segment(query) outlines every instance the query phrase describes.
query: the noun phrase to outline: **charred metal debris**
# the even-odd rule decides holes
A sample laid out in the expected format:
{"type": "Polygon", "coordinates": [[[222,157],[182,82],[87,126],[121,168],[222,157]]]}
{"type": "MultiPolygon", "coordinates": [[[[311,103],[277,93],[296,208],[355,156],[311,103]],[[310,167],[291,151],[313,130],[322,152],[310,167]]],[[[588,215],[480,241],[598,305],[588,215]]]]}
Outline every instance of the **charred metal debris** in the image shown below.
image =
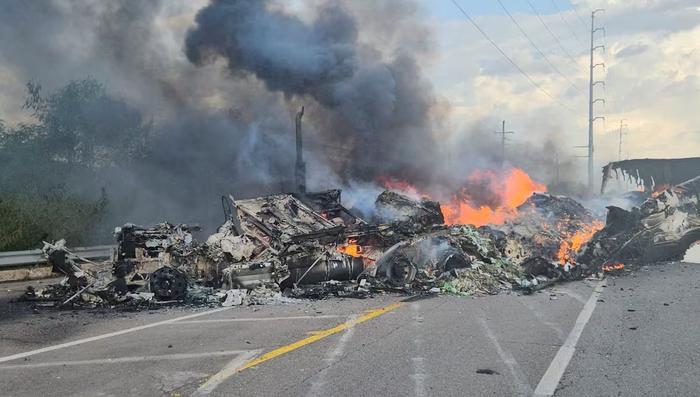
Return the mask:
{"type": "Polygon", "coordinates": [[[700,157],[692,158],[668,159],[632,159],[619,161],[610,163],[603,168],[603,175],[601,189],[602,194],[613,177],[619,180],[624,180],[637,185],[640,189],[647,192],[660,191],[687,181],[697,176],[700,172],[700,157]]]}
{"type": "Polygon", "coordinates": [[[677,185],[654,193],[638,207],[629,211],[615,206],[609,206],[605,227],[594,235],[579,256],[581,261],[588,263],[591,268],[605,270],[622,268],[626,264],[640,264],[665,261],[680,260],[691,245],[700,241],[700,176],[677,185]]]}
{"type": "Polygon", "coordinates": [[[95,263],[73,255],[63,242],[45,243],[44,253],[56,271],[67,276],[63,282],[40,291],[32,291],[30,298],[52,301],[57,305],[93,306],[102,305],[153,305],[176,302],[231,305],[256,304],[302,298],[321,298],[331,295],[361,298],[382,291],[401,291],[409,293],[442,292],[462,295],[487,294],[518,290],[528,293],[557,281],[577,278],[586,273],[586,266],[572,261],[562,262],[556,257],[567,238],[594,220],[585,208],[571,198],[536,193],[518,209],[519,216],[503,225],[475,227],[470,225],[446,225],[439,203],[425,199],[414,199],[393,191],[384,191],[376,200],[376,215],[368,222],[341,205],[341,190],[330,191],[297,195],[282,194],[243,200],[222,197],[225,221],[214,234],[202,242],[194,237],[197,226],[162,223],[149,228],[130,224],[115,229],[116,249],[111,260],[95,263]]]}

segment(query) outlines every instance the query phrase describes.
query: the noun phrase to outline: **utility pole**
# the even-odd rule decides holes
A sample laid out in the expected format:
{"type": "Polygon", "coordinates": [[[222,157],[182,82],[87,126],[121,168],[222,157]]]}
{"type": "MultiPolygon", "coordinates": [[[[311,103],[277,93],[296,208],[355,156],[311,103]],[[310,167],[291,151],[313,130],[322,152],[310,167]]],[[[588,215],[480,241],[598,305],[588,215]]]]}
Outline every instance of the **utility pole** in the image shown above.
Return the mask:
{"type": "Polygon", "coordinates": [[[619,133],[619,137],[618,156],[618,160],[619,162],[622,158],[622,152],[623,132],[623,128],[629,126],[623,122],[627,120],[626,119],[622,119],[620,120],[619,133]]]}
{"type": "Polygon", "coordinates": [[[502,168],[504,166],[506,157],[505,157],[506,135],[509,134],[513,134],[516,132],[512,131],[506,131],[505,129],[505,125],[506,121],[504,119],[502,122],[502,129],[503,130],[494,132],[501,135],[501,164],[502,168]]]}
{"type": "Polygon", "coordinates": [[[555,164],[556,168],[555,181],[557,188],[559,188],[560,182],[560,164],[559,155],[558,151],[555,151],[555,164]]]}
{"type": "Polygon", "coordinates": [[[604,45],[594,45],[595,33],[598,31],[605,31],[604,27],[596,27],[595,22],[596,14],[605,10],[597,9],[591,12],[590,54],[589,75],[589,107],[588,130],[588,188],[589,192],[593,192],[594,176],[594,139],[593,128],[594,122],[598,119],[604,119],[604,117],[594,117],[594,105],[597,101],[605,103],[605,99],[601,98],[594,98],[594,89],[595,85],[600,84],[605,85],[604,81],[594,81],[594,69],[600,66],[605,67],[605,63],[594,63],[594,54],[597,49],[605,49],[604,45]]]}
{"type": "Polygon", "coordinates": [[[303,160],[302,118],[304,114],[304,107],[302,106],[300,110],[296,115],[295,121],[296,143],[296,152],[295,179],[297,192],[302,195],[306,193],[306,173],[305,164],[303,160]]]}

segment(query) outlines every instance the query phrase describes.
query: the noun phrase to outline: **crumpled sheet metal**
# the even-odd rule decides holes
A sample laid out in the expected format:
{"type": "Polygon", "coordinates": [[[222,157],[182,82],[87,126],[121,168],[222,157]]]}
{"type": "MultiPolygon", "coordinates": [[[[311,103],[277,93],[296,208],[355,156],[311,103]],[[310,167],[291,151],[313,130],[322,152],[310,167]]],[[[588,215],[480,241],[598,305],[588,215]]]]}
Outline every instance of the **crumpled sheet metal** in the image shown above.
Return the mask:
{"type": "Polygon", "coordinates": [[[212,234],[206,241],[207,255],[211,260],[220,261],[238,262],[252,259],[265,249],[259,242],[245,235],[237,235],[235,231],[233,223],[229,220],[219,227],[216,233],[212,234]]]}
{"type": "Polygon", "coordinates": [[[281,249],[285,244],[323,238],[336,238],[342,233],[343,227],[324,218],[292,195],[276,195],[244,200],[235,201],[241,226],[243,233],[257,239],[262,243],[276,249],[281,249]]]}
{"type": "Polygon", "coordinates": [[[650,197],[639,207],[629,211],[616,207],[610,207],[605,228],[594,235],[580,256],[580,260],[596,268],[613,262],[632,263],[645,263],[680,259],[691,245],[700,239],[700,175],[679,185],[672,187],[650,197]]]}

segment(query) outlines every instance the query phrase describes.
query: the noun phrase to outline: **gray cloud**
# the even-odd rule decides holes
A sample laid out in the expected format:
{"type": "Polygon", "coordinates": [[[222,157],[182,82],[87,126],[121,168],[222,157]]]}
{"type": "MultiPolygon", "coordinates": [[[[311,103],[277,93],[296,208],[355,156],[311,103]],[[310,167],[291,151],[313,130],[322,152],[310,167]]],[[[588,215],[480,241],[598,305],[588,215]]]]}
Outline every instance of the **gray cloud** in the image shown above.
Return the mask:
{"type": "Polygon", "coordinates": [[[618,58],[632,57],[638,55],[642,54],[648,50],[649,46],[645,44],[634,44],[625,47],[616,52],[615,55],[618,58]]]}

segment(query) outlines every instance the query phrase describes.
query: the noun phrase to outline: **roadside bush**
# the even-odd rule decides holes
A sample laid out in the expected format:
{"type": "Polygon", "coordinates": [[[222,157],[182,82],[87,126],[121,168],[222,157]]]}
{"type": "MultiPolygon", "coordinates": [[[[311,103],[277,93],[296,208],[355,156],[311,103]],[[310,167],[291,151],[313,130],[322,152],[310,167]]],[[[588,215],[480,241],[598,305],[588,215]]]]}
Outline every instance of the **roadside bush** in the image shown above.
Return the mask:
{"type": "Polygon", "coordinates": [[[96,241],[104,240],[104,231],[100,229],[100,224],[106,213],[107,205],[107,200],[104,195],[94,202],[54,192],[55,193],[41,196],[22,193],[11,194],[0,197],[0,252],[5,251],[24,250],[40,248],[43,241],[54,241],[64,237],[71,246],[78,246],[92,244],[96,241]]]}

